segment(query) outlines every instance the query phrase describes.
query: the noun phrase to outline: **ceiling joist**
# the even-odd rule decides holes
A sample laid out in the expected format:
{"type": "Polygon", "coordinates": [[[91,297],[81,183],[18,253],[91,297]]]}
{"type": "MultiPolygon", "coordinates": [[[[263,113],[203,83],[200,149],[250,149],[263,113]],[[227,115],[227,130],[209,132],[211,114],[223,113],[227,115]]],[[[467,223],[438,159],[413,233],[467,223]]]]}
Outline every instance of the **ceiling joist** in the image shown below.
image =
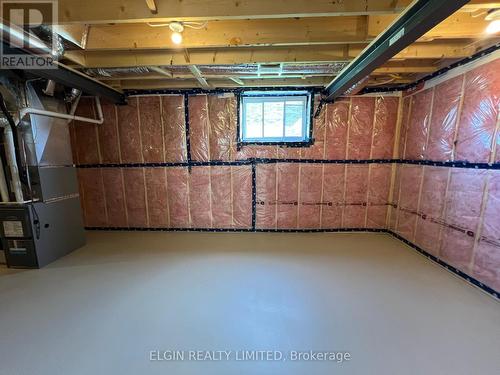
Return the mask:
{"type": "MultiPolygon", "coordinates": [[[[111,53],[102,51],[82,52],[81,58],[89,68],[104,67],[157,66],[180,65],[241,64],[252,63],[310,62],[324,62],[349,61],[356,57],[366,45],[354,45],[308,46],[282,47],[236,48],[204,49],[195,49],[189,51],[189,61],[186,61],[183,50],[153,50],[131,51],[115,51],[111,53]]],[[[471,46],[469,42],[441,41],[426,43],[414,43],[397,54],[394,58],[401,59],[457,59],[469,56],[476,52],[478,46],[471,46]]]]}
{"type": "Polygon", "coordinates": [[[78,23],[97,24],[120,23],[155,22],[211,20],[308,17],[359,15],[399,13],[413,0],[380,0],[346,1],[317,0],[313,1],[293,0],[225,0],[211,1],[209,5],[197,0],[174,1],[170,0],[156,0],[157,14],[153,15],[143,2],[134,0],[109,0],[105,1],[91,0],[84,1],[78,0],[59,0],[59,23],[78,23]]]}
{"type": "MultiPolygon", "coordinates": [[[[369,15],[395,13],[399,13],[411,4],[412,0],[366,0],[360,1],[348,0],[342,1],[320,0],[311,1],[297,0],[223,0],[211,1],[209,6],[198,0],[185,0],[181,1],[165,0],[155,0],[157,14],[152,14],[149,8],[142,1],[132,0],[89,0],[85,1],[77,0],[59,0],[59,23],[68,23],[100,24],[115,23],[166,22],[174,20],[183,21],[237,19],[310,17],[358,15],[369,15]]],[[[500,7],[500,2],[485,0],[472,0],[463,8],[468,11],[485,8],[493,8],[500,7]]]]}

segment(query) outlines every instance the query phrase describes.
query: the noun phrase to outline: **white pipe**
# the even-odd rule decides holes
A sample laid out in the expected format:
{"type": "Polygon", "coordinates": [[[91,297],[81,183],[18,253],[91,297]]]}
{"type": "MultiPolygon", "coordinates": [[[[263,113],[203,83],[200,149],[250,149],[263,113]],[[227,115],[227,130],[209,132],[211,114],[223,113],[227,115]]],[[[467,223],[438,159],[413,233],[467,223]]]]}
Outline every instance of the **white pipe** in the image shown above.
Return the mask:
{"type": "Polygon", "coordinates": [[[3,163],[0,162],[0,194],[2,202],[8,202],[9,200],[9,196],[8,189],[3,166],[3,163]]]}
{"type": "MultiPolygon", "coordinates": [[[[97,124],[102,124],[104,121],[102,110],[99,98],[95,97],[97,109],[98,119],[86,118],[87,117],[76,116],[73,114],[67,114],[49,111],[28,107],[21,109],[19,113],[19,124],[25,116],[29,114],[36,115],[59,118],[97,124]]],[[[76,106],[72,107],[72,111],[76,110],[76,106]]]]}
{"type": "Polygon", "coordinates": [[[15,150],[13,136],[13,130],[10,125],[4,126],[5,145],[7,160],[10,169],[12,181],[12,186],[15,196],[16,202],[22,202],[24,201],[18,168],[16,161],[15,150]]]}

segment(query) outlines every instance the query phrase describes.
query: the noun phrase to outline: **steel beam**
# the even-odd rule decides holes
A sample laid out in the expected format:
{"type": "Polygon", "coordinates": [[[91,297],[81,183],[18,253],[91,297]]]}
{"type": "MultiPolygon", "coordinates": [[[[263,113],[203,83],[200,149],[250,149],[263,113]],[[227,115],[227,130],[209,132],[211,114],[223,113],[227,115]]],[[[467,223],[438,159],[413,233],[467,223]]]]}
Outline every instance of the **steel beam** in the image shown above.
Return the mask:
{"type": "Polygon", "coordinates": [[[333,101],[374,71],[376,69],[414,42],[434,27],[470,1],[466,0],[417,0],[404,12],[400,15],[388,29],[381,34],[357,57],[326,87],[326,101],[333,101]]]}
{"type": "Polygon", "coordinates": [[[77,88],[89,95],[105,98],[116,104],[125,104],[126,100],[125,95],[119,91],[88,76],[78,71],[57,62],[57,67],[54,69],[45,69],[23,70],[27,72],[40,77],[53,80],[70,88],[77,88]]]}

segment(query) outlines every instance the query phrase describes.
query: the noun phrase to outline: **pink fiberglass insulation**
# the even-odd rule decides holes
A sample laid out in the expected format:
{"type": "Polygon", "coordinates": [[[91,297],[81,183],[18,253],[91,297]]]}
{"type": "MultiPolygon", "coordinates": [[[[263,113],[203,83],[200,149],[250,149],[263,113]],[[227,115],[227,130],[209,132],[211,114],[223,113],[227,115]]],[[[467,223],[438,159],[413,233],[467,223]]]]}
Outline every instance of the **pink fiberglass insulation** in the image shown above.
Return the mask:
{"type": "Polygon", "coordinates": [[[190,136],[191,156],[192,160],[201,161],[207,161],[211,160],[209,139],[210,133],[210,124],[208,116],[208,102],[207,95],[197,95],[189,97],[189,110],[190,136]]]}
{"type": "Polygon", "coordinates": [[[260,229],[273,229],[276,227],[277,219],[276,212],[277,214],[277,164],[261,164],[256,166],[256,227],[260,229]]]}
{"type": "Polygon", "coordinates": [[[349,116],[350,104],[350,100],[342,100],[335,103],[327,105],[325,111],[326,132],[325,137],[326,144],[325,155],[325,159],[341,160],[346,158],[347,146],[347,136],[349,116]]]}
{"type": "Polygon", "coordinates": [[[145,163],[164,162],[165,160],[165,155],[162,134],[163,132],[161,120],[161,97],[157,96],[145,96],[143,97],[138,97],[140,127],[141,135],[141,142],[143,159],[145,163]]]}
{"type": "Polygon", "coordinates": [[[439,254],[440,235],[441,237],[446,194],[448,185],[448,181],[450,169],[439,167],[424,167],[424,175],[420,198],[419,212],[420,214],[417,219],[417,223],[415,243],[430,253],[436,256],[439,254]]]}
{"type": "Polygon", "coordinates": [[[369,166],[369,176],[368,199],[367,218],[366,227],[371,228],[387,228],[387,217],[388,203],[391,185],[392,167],[390,164],[373,164],[369,166]]]}
{"type": "Polygon", "coordinates": [[[189,192],[190,208],[191,224],[193,227],[204,228],[211,228],[213,222],[211,213],[212,211],[212,203],[210,198],[211,194],[211,174],[210,167],[193,167],[190,174],[189,192]]]}
{"type": "Polygon", "coordinates": [[[233,203],[232,207],[233,213],[233,228],[251,228],[252,222],[252,170],[250,166],[232,166],[232,182],[233,186],[232,190],[233,198],[233,203]]]}
{"type": "Polygon", "coordinates": [[[475,250],[475,260],[472,272],[474,277],[497,290],[500,290],[500,196],[500,171],[495,170],[490,172],[490,176],[482,220],[482,226],[477,246],[475,250]]]}
{"type": "Polygon", "coordinates": [[[147,208],[145,182],[145,175],[144,168],[124,168],[123,172],[126,201],[128,224],[131,227],[148,227],[149,223],[148,221],[147,208]]]}
{"type": "Polygon", "coordinates": [[[393,157],[394,143],[394,139],[396,130],[398,115],[399,97],[388,97],[380,96],[375,99],[375,107],[373,131],[370,159],[389,159],[393,157]]]}
{"type": "Polygon", "coordinates": [[[409,118],[411,106],[412,96],[408,96],[403,98],[402,111],[401,117],[402,121],[400,128],[400,135],[398,141],[398,156],[400,159],[404,159],[405,155],[406,138],[408,132],[409,118]]]}
{"type": "Polygon", "coordinates": [[[418,209],[420,187],[422,181],[423,167],[416,165],[401,165],[400,170],[399,195],[398,212],[396,227],[396,232],[403,237],[410,241],[414,241],[414,235],[418,209]]]}
{"type": "Polygon", "coordinates": [[[297,228],[298,220],[298,209],[299,187],[299,179],[301,164],[281,163],[277,165],[277,227],[280,229],[293,229],[297,228]]]}
{"type": "Polygon", "coordinates": [[[230,166],[223,166],[221,167],[211,167],[211,194],[212,216],[212,223],[215,228],[228,228],[232,227],[232,207],[233,203],[232,188],[232,175],[230,166]]]}
{"type": "Polygon", "coordinates": [[[322,205],[323,167],[321,164],[300,164],[300,177],[298,217],[298,228],[320,228],[320,218],[322,205]]]}
{"type": "Polygon", "coordinates": [[[432,101],[434,93],[434,89],[427,89],[414,95],[411,100],[407,132],[406,136],[405,153],[404,158],[411,160],[420,160],[425,158],[425,155],[430,123],[432,112],[432,101]]]}
{"type": "Polygon", "coordinates": [[[367,200],[368,192],[369,165],[365,164],[366,165],[346,165],[346,171],[345,184],[344,201],[345,209],[344,207],[343,221],[342,226],[346,228],[362,228],[366,227],[367,200]]]}
{"type": "Polygon", "coordinates": [[[394,165],[393,164],[394,182],[392,189],[392,196],[389,201],[389,209],[390,211],[389,216],[388,229],[394,232],[396,232],[397,219],[399,215],[399,208],[398,203],[399,205],[401,175],[401,171],[402,165],[398,164],[394,165]]]}
{"type": "Polygon", "coordinates": [[[161,96],[162,119],[163,133],[163,139],[165,151],[165,162],[179,162],[187,160],[187,156],[185,115],[184,114],[184,97],[180,95],[175,95],[173,96],[161,96]]]}
{"type": "Polygon", "coordinates": [[[236,100],[235,96],[199,95],[189,97],[189,109],[191,154],[192,160],[203,161],[215,160],[226,161],[230,161],[235,159],[236,147],[236,100]]]}
{"type": "Polygon", "coordinates": [[[100,162],[106,164],[120,164],[120,152],[119,137],[117,119],[117,108],[110,102],[105,100],[101,100],[104,121],[102,125],[98,125],[99,147],[101,158],[100,162]]]}
{"type": "Polygon", "coordinates": [[[128,227],[125,198],[124,181],[122,169],[114,168],[102,168],[102,174],[105,194],[104,197],[106,205],[106,208],[108,223],[106,224],[114,227],[128,227]]]}
{"type": "MultiPolygon", "coordinates": [[[[292,147],[285,147],[277,146],[276,149],[269,149],[268,152],[269,157],[273,158],[284,159],[301,159],[302,148],[292,147]]],[[[260,152],[256,154],[262,153],[263,154],[267,151],[265,150],[261,149],[266,147],[264,146],[260,146],[263,148],[258,149],[260,152]]]]}
{"type": "Polygon", "coordinates": [[[314,140],[314,144],[309,147],[302,149],[300,155],[302,159],[324,159],[325,147],[325,132],[326,128],[325,126],[326,114],[326,110],[320,112],[319,116],[313,120],[312,136],[314,140]]]}
{"type": "Polygon", "coordinates": [[[459,268],[465,271],[468,270],[471,263],[476,233],[479,227],[482,202],[487,175],[489,171],[479,170],[466,170],[456,169],[452,171],[446,199],[446,212],[444,220],[447,224],[443,231],[442,242],[440,252],[440,256],[450,264],[459,268]]]}
{"type": "Polygon", "coordinates": [[[136,96],[135,98],[131,98],[126,106],[117,106],[117,113],[119,128],[120,150],[122,163],[139,163],[143,162],[140,130],[138,108],[138,99],[136,96]]]}
{"type": "MultiPolygon", "coordinates": [[[[73,121],[74,132],[77,142],[74,148],[76,152],[74,153],[78,164],[94,164],[99,163],[100,159],[99,155],[98,134],[98,129],[97,125],[77,121],[73,121]]],[[[87,116],[91,118],[95,118],[94,101],[90,98],[82,98],[75,114],[79,116],[87,116]]]]}
{"type": "Polygon", "coordinates": [[[190,228],[189,196],[189,182],[188,180],[189,176],[187,168],[179,167],[167,168],[167,188],[169,212],[170,227],[175,228],[190,228]]]}
{"type": "Polygon", "coordinates": [[[101,170],[99,169],[90,168],[86,169],[79,169],[78,174],[80,189],[82,207],[84,215],[84,220],[85,226],[91,226],[98,227],[107,225],[106,210],[104,198],[104,193],[101,170]]]}
{"type": "Polygon", "coordinates": [[[445,161],[453,160],[453,156],[454,142],[456,134],[457,123],[461,100],[464,79],[462,75],[441,83],[435,87],[433,110],[430,128],[429,139],[426,152],[426,159],[430,160],[445,161]]]}
{"type": "Polygon", "coordinates": [[[235,96],[225,97],[214,95],[208,95],[208,113],[210,125],[209,130],[210,154],[212,160],[220,160],[227,161],[234,160],[234,156],[236,149],[236,106],[237,104],[235,96]]]}
{"type": "Polygon", "coordinates": [[[324,164],[323,183],[323,194],[321,220],[321,228],[342,228],[342,217],[344,210],[344,206],[345,172],[347,165],[337,164],[324,164]]]}
{"type": "Polygon", "coordinates": [[[351,114],[348,127],[347,158],[358,160],[370,158],[372,141],[374,116],[375,110],[375,98],[371,97],[353,97],[351,100],[351,114]]]}
{"type": "Polygon", "coordinates": [[[169,227],[169,210],[168,203],[167,180],[166,168],[145,168],[145,178],[147,202],[147,209],[150,227],[169,227]]]}
{"type": "Polygon", "coordinates": [[[500,102],[500,76],[498,73],[500,70],[500,58],[486,64],[465,73],[463,107],[461,113],[459,125],[456,149],[456,159],[474,162],[488,162],[495,142],[499,144],[499,139],[494,140],[494,136],[497,125],[500,102]]]}

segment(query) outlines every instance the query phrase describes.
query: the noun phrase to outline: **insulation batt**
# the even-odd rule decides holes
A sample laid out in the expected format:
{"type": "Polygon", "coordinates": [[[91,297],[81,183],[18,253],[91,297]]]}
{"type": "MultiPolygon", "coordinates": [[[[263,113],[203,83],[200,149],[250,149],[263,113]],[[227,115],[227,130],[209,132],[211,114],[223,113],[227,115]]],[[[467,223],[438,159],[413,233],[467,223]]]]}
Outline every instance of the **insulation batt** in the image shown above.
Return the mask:
{"type": "MultiPolygon", "coordinates": [[[[313,145],[305,147],[237,145],[237,100],[236,96],[188,95],[187,106],[183,95],[154,95],[130,97],[128,106],[117,106],[103,102],[104,123],[100,126],[73,122],[70,127],[75,165],[87,166],[78,170],[85,224],[89,227],[191,228],[252,229],[252,206],[255,202],[255,229],[289,229],[388,228],[435,256],[497,290],[500,288],[500,171],[496,170],[401,164],[348,164],[285,162],[264,164],[193,166],[180,165],[164,166],[151,163],[168,163],[222,161],[243,161],[253,158],[335,160],[401,159],[485,163],[500,163],[500,134],[498,122],[500,99],[500,58],[484,63],[478,62],[463,71],[431,81],[417,91],[406,92],[401,96],[371,96],[343,98],[332,104],[325,105],[313,124],[313,145]],[[188,111],[189,135],[186,131],[185,110],[188,111]]],[[[83,98],[76,114],[84,116],[95,116],[94,101],[83,98]]]]}

